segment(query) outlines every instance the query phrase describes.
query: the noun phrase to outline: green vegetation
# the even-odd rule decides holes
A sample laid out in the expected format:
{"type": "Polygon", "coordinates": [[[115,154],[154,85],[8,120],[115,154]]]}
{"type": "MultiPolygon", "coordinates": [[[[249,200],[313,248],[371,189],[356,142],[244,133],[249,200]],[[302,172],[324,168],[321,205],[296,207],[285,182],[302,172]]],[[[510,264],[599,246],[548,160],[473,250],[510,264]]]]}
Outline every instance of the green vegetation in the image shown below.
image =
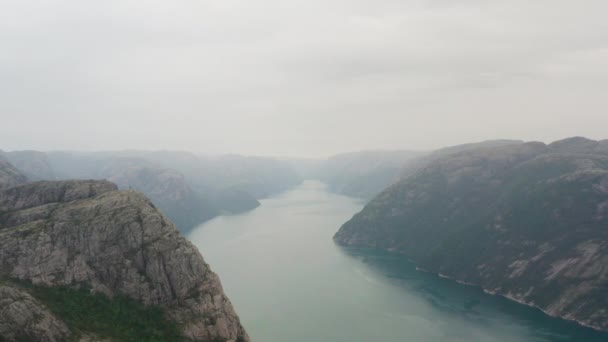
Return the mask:
{"type": "Polygon", "coordinates": [[[63,320],[74,334],[74,339],[78,340],[80,335],[88,333],[112,340],[119,341],[182,341],[183,339],[176,324],[167,320],[163,309],[155,306],[146,306],[132,299],[122,296],[117,296],[110,298],[102,294],[93,294],[86,288],[76,289],[65,287],[53,287],[34,285],[30,283],[18,282],[19,286],[25,289],[34,297],[49,308],[59,319],[63,320]]]}

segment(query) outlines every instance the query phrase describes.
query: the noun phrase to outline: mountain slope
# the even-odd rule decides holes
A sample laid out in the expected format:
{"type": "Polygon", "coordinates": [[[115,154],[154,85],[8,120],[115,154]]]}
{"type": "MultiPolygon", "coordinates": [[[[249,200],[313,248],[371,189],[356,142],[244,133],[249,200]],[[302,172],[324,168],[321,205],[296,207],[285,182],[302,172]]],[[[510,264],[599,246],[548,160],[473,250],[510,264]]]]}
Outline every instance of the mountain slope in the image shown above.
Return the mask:
{"type": "Polygon", "coordinates": [[[335,241],[342,245],[377,248],[405,254],[421,267],[464,282],[480,285],[484,289],[539,308],[551,315],[573,320],[598,329],[608,330],[608,299],[603,292],[608,282],[608,217],[608,149],[605,141],[598,142],[582,138],[571,138],[548,145],[540,143],[512,143],[500,146],[474,145],[437,152],[405,170],[402,179],[372,200],[363,210],[342,226],[335,236],[335,241]]]}
{"type": "Polygon", "coordinates": [[[0,157],[0,189],[6,188],[25,183],[28,179],[21,172],[8,162],[0,157]]]}
{"type": "Polygon", "coordinates": [[[154,166],[138,160],[124,159],[115,159],[105,162],[100,169],[98,178],[107,179],[115,183],[122,189],[134,189],[147,195],[153,202],[181,231],[185,232],[199,224],[220,214],[221,210],[213,200],[195,192],[180,173],[174,170],[154,166]]]}
{"type": "Polygon", "coordinates": [[[132,188],[143,192],[184,232],[207,220],[224,213],[239,213],[259,207],[258,199],[283,191],[301,181],[294,170],[287,163],[269,158],[235,156],[205,157],[186,152],[160,151],[117,151],[84,153],[78,152],[51,152],[47,153],[50,164],[59,179],[108,179],[118,183],[121,188],[132,188]]]}
{"type": "Polygon", "coordinates": [[[45,153],[37,151],[18,151],[6,152],[0,151],[0,156],[4,158],[24,174],[30,181],[47,180],[55,180],[56,178],[55,174],[50,165],[47,157],[45,153]]]}
{"type": "Polygon", "coordinates": [[[71,334],[67,326],[60,320],[41,303],[33,297],[27,292],[19,288],[0,284],[0,340],[15,341],[62,341],[68,339],[71,334]]]}
{"type": "MultiPolygon", "coordinates": [[[[38,301],[37,292],[28,290],[31,286],[39,288],[80,288],[103,294],[115,301],[125,297],[151,309],[159,308],[167,321],[176,324],[185,339],[200,341],[248,341],[249,339],[223,290],[216,274],[212,272],[195,247],[178,233],[175,227],[141,193],[133,191],[118,191],[116,185],[106,181],[61,181],[57,182],[37,182],[0,190],[0,284],[0,302],[21,303],[25,310],[0,310],[9,325],[0,324],[0,336],[11,340],[14,327],[25,318],[29,335],[34,334],[34,340],[63,340],[66,335],[76,337],[88,334],[104,337],[104,331],[81,331],[61,321],[66,312],[48,312],[38,301]],[[41,324],[54,328],[35,328],[41,324]],[[32,285],[20,286],[21,282],[32,285]]],[[[74,306],[71,310],[84,310],[74,306]]]]}
{"type": "Polygon", "coordinates": [[[403,151],[399,150],[391,151],[379,151],[367,151],[348,153],[336,155],[318,164],[314,173],[315,177],[327,184],[330,191],[344,195],[366,199],[371,199],[389,185],[397,180],[403,165],[407,162],[424,155],[424,152],[412,151],[403,151]]]}

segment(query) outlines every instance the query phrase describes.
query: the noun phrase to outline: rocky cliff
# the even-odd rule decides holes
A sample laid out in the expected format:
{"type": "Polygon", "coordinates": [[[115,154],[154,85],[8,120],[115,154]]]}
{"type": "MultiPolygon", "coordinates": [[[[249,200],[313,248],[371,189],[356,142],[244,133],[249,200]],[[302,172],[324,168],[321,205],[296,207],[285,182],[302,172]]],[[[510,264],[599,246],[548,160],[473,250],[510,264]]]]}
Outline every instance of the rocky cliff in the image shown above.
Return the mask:
{"type": "Polygon", "coordinates": [[[341,245],[381,249],[405,254],[422,268],[464,282],[478,285],[486,290],[539,308],[551,315],[575,321],[602,330],[608,330],[608,298],[604,290],[608,287],[608,176],[608,141],[595,141],[583,138],[572,138],[550,144],[514,142],[476,144],[441,150],[410,165],[404,170],[402,179],[374,198],[363,210],[342,226],[335,236],[335,241],[341,245]]]}
{"type": "Polygon", "coordinates": [[[114,159],[102,164],[98,174],[99,178],[107,179],[115,183],[122,189],[133,189],[143,192],[182,232],[186,232],[197,225],[220,214],[220,210],[213,199],[195,192],[180,173],[171,169],[150,165],[139,160],[125,159],[114,159]]]}
{"type": "Polygon", "coordinates": [[[301,181],[294,170],[287,163],[269,158],[264,158],[237,156],[205,157],[186,152],[164,151],[116,151],[83,153],[77,152],[47,152],[47,158],[58,179],[108,179],[116,183],[123,189],[133,188],[146,194],[158,208],[174,222],[182,232],[187,232],[202,222],[222,214],[244,212],[260,206],[258,199],[283,191],[301,181]]]}
{"type": "Polygon", "coordinates": [[[24,183],[28,180],[21,172],[8,162],[0,157],[0,189],[14,186],[20,184],[24,183]]]}
{"type": "Polygon", "coordinates": [[[161,308],[165,320],[175,323],[184,339],[198,341],[250,341],[223,290],[216,274],[212,272],[195,247],[178,233],[175,227],[141,193],[134,191],[118,191],[115,184],[105,181],[84,181],[37,182],[0,190],[0,304],[0,337],[10,340],[21,338],[40,341],[58,341],[96,336],[103,339],[104,331],[85,331],[62,320],[71,310],[84,309],[72,307],[54,312],[48,308],[31,288],[79,288],[117,300],[124,297],[151,308],[161,308]]]}
{"type": "Polygon", "coordinates": [[[0,340],[15,341],[63,341],[69,339],[71,334],[67,326],[60,320],[41,303],[24,290],[18,288],[0,285],[0,340]]]}

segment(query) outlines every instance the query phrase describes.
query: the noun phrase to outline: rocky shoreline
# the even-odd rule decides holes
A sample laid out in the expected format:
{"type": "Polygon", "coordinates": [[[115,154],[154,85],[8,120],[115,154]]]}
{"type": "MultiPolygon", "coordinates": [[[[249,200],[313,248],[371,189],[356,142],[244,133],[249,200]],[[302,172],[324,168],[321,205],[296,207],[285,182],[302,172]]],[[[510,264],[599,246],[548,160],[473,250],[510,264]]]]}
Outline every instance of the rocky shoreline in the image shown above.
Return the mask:
{"type": "Polygon", "coordinates": [[[546,315],[550,317],[555,318],[566,321],[575,323],[583,327],[592,329],[601,332],[606,331],[598,328],[575,319],[571,319],[558,316],[559,315],[554,315],[536,305],[514,297],[513,295],[499,293],[495,291],[489,290],[484,288],[478,284],[473,283],[460,280],[438,272],[433,272],[417,266],[415,266],[416,271],[431,274],[441,278],[447,279],[459,284],[480,289],[480,290],[489,295],[501,297],[517,303],[523,305],[536,309],[540,311],[546,315]]]}
{"type": "Polygon", "coordinates": [[[604,292],[608,282],[608,233],[608,142],[575,137],[548,144],[537,142],[509,142],[505,144],[480,143],[439,150],[407,167],[400,181],[392,185],[371,201],[339,229],[334,238],[341,245],[376,249],[406,254],[420,267],[450,278],[479,286],[488,291],[539,309],[551,316],[571,321],[597,330],[608,331],[608,299],[604,292]]]}

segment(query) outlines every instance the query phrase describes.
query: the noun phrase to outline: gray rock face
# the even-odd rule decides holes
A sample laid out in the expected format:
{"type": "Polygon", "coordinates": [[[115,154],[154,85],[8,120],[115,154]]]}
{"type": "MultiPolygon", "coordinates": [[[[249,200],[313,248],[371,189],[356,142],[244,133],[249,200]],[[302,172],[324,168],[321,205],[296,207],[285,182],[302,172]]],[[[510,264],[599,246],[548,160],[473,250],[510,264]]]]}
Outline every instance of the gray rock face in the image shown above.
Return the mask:
{"type": "Polygon", "coordinates": [[[182,232],[187,231],[198,224],[218,215],[219,211],[214,204],[193,190],[186,181],[183,175],[174,170],[160,167],[148,166],[142,166],[139,160],[122,159],[113,161],[99,171],[101,176],[115,183],[122,189],[133,189],[143,192],[182,232]]]}
{"type": "Polygon", "coordinates": [[[116,185],[107,181],[85,181],[76,180],[72,181],[44,182],[45,181],[31,183],[6,189],[0,192],[0,211],[9,212],[41,206],[47,204],[62,202],[68,202],[93,197],[100,194],[117,189],[116,185]]]}
{"type": "Polygon", "coordinates": [[[424,269],[464,282],[478,285],[486,290],[541,309],[550,315],[576,321],[584,325],[608,331],[608,298],[605,291],[608,284],[608,150],[605,143],[582,138],[570,138],[547,145],[537,142],[469,145],[437,151],[405,169],[401,180],[388,188],[369,203],[363,210],[342,226],[334,238],[337,243],[349,246],[375,248],[402,253],[424,269]]]}
{"type": "Polygon", "coordinates": [[[0,337],[11,341],[26,340],[46,342],[64,341],[70,334],[68,328],[42,305],[27,293],[18,289],[7,286],[0,285],[0,337]]]}
{"type": "Polygon", "coordinates": [[[0,189],[6,188],[25,183],[27,179],[21,172],[8,162],[0,157],[0,189]]]}
{"type": "MultiPolygon", "coordinates": [[[[142,192],[183,232],[187,232],[201,223],[224,213],[238,213],[256,208],[260,203],[247,191],[241,190],[251,177],[251,184],[262,186],[268,182],[274,185],[276,180],[280,185],[278,189],[283,190],[285,185],[281,182],[281,178],[270,176],[258,177],[259,167],[247,168],[229,164],[207,163],[204,158],[186,152],[163,152],[124,151],[120,152],[99,152],[87,153],[65,152],[52,152],[45,155],[58,179],[106,179],[115,183],[122,189],[134,189],[142,192]]],[[[288,173],[288,170],[278,171],[278,174],[288,173]]]]}
{"type": "Polygon", "coordinates": [[[0,218],[0,274],[45,285],[77,286],[84,284],[111,297],[116,294],[126,295],[147,305],[159,305],[165,308],[170,318],[179,324],[187,338],[198,341],[250,341],[223,290],[216,274],[211,271],[196,248],[178,233],[175,227],[141,193],[133,191],[117,191],[114,184],[103,181],[67,181],[63,182],[39,182],[0,191],[0,210],[5,212],[0,218]]]}

